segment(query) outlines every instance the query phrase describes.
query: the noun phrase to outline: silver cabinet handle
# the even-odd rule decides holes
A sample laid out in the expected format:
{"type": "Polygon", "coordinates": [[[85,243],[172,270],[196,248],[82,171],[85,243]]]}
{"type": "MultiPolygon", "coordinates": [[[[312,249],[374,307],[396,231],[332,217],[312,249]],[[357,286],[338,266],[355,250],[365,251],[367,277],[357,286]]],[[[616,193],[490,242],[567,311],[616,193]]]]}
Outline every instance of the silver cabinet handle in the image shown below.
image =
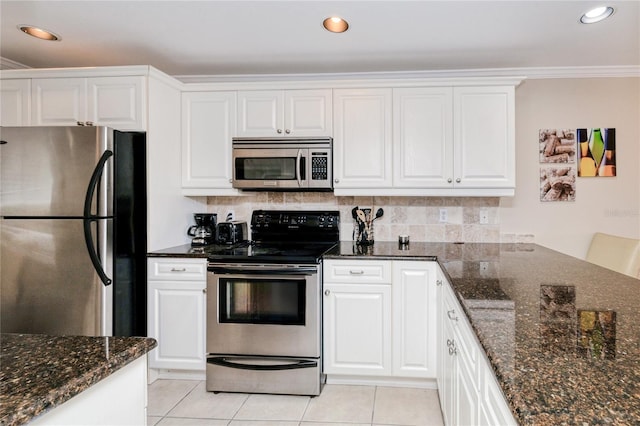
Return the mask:
{"type": "Polygon", "coordinates": [[[285,132],[286,134],[290,134],[291,133],[290,129],[286,129],[285,132]]]}
{"type": "Polygon", "coordinates": [[[186,272],[186,268],[175,268],[175,267],[171,269],[171,272],[186,272]]]}
{"type": "Polygon", "coordinates": [[[277,129],[277,133],[280,134],[282,133],[282,129],[277,129]]]}
{"type": "Polygon", "coordinates": [[[455,356],[457,353],[457,348],[453,347],[449,347],[449,355],[451,356],[455,356]]]}
{"type": "Polygon", "coordinates": [[[452,179],[450,178],[448,178],[447,181],[448,183],[452,183],[452,179]]]}
{"type": "Polygon", "coordinates": [[[362,270],[357,271],[351,270],[349,271],[350,275],[363,275],[364,273],[364,271],[362,270]]]}
{"type": "Polygon", "coordinates": [[[449,310],[451,311],[447,311],[447,314],[449,319],[454,321],[458,321],[458,317],[455,314],[455,310],[449,310]]]}
{"type": "Polygon", "coordinates": [[[447,339],[447,346],[450,347],[455,346],[455,341],[450,339],[447,339]]]}
{"type": "Polygon", "coordinates": [[[437,280],[436,283],[438,286],[442,286],[443,282],[442,280],[437,280]]]}
{"type": "Polygon", "coordinates": [[[334,183],[336,183],[336,184],[340,182],[339,179],[335,178],[337,179],[334,179],[334,183]]]}
{"type": "Polygon", "coordinates": [[[328,289],[324,291],[324,295],[327,296],[331,295],[330,294],[330,289],[329,291],[328,289]]]}
{"type": "Polygon", "coordinates": [[[461,181],[460,177],[459,179],[458,177],[456,180],[456,183],[460,183],[461,181]]]}
{"type": "Polygon", "coordinates": [[[207,293],[207,289],[205,288],[201,290],[203,291],[202,292],[205,294],[207,293]]]}

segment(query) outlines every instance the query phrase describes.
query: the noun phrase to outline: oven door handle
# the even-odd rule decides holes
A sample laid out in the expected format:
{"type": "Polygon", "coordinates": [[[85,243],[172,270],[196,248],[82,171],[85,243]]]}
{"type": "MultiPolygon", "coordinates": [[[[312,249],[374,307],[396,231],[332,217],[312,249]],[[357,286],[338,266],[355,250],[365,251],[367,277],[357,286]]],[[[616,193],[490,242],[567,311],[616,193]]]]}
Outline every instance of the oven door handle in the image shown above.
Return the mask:
{"type": "Polygon", "coordinates": [[[274,268],[256,266],[244,266],[240,268],[236,267],[209,267],[207,271],[220,275],[266,275],[310,275],[319,273],[317,267],[274,268]]]}
{"type": "Polygon", "coordinates": [[[232,359],[243,360],[250,360],[253,358],[244,358],[240,357],[236,358],[218,357],[211,357],[207,359],[207,363],[231,368],[261,371],[267,371],[286,370],[306,368],[314,368],[318,366],[318,362],[316,361],[300,359],[294,359],[290,360],[286,359],[278,359],[272,360],[273,364],[264,362],[272,361],[270,360],[260,359],[260,364],[243,363],[239,362],[233,362],[232,359]]]}

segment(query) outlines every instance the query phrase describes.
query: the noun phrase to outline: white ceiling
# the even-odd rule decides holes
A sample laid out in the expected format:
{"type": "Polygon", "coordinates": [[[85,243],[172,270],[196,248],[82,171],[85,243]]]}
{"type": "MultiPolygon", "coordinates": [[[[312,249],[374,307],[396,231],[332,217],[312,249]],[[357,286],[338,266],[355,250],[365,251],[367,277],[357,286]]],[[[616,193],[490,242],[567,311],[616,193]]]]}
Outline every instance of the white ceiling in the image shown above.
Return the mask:
{"type": "Polygon", "coordinates": [[[640,65],[640,1],[608,1],[616,10],[612,17],[602,23],[583,25],[578,23],[579,16],[592,6],[602,5],[602,1],[254,1],[14,1],[0,0],[0,57],[31,67],[60,67],[126,65],[151,65],[174,76],[203,75],[275,74],[454,70],[496,68],[563,67],[640,65]],[[47,42],[27,36],[17,29],[18,24],[31,24],[54,31],[63,38],[58,42],[47,42]],[[323,30],[322,19],[338,14],[349,21],[350,29],[341,35],[323,30]]]}

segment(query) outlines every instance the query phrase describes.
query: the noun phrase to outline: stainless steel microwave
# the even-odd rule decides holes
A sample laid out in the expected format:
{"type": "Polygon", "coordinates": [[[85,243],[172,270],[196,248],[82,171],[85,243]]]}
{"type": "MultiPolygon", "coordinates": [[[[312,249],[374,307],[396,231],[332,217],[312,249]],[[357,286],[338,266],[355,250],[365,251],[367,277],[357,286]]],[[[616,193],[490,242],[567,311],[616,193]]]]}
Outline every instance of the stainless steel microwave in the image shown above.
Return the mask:
{"type": "Polygon", "coordinates": [[[332,155],[332,138],[279,139],[271,138],[233,138],[233,187],[238,189],[249,190],[331,191],[333,178],[332,171],[333,160],[332,155]]]}

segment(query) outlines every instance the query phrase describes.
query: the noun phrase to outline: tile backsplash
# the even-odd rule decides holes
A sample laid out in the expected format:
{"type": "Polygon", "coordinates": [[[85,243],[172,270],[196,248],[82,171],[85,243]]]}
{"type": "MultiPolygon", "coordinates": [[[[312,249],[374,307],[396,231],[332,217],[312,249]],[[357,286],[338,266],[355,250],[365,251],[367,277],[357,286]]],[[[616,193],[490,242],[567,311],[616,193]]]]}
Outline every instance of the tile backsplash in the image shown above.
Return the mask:
{"type": "Polygon", "coordinates": [[[314,192],[258,192],[238,197],[207,197],[207,212],[218,213],[218,221],[223,221],[229,212],[233,212],[234,219],[250,221],[252,211],[258,209],[309,210],[339,210],[341,223],[340,240],[347,241],[353,239],[354,222],[351,211],[353,207],[370,208],[374,211],[382,207],[385,214],[374,222],[374,239],[378,241],[397,241],[399,234],[408,234],[411,241],[448,242],[533,242],[533,236],[529,235],[500,234],[499,197],[471,197],[463,198],[441,197],[425,197],[347,196],[337,197],[330,193],[314,192]],[[446,210],[447,222],[440,222],[440,216],[441,208],[446,210]],[[481,210],[488,223],[480,223],[481,210]]]}

